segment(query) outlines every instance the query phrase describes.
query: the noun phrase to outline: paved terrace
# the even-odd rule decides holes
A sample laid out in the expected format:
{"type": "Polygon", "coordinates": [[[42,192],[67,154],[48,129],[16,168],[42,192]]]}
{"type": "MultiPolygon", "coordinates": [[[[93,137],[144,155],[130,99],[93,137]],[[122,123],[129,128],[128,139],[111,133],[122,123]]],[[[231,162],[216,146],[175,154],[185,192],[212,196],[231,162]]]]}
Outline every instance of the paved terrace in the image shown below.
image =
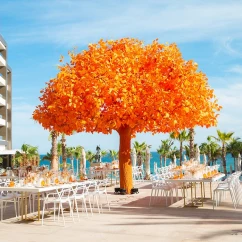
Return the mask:
{"type": "MultiPolygon", "coordinates": [[[[101,214],[95,213],[87,218],[85,213],[81,214],[80,222],[72,223],[71,219],[67,217],[66,222],[66,227],[64,227],[61,218],[59,224],[53,221],[53,214],[46,216],[43,227],[38,221],[30,222],[19,222],[14,217],[12,204],[8,206],[4,214],[5,220],[1,223],[0,230],[0,242],[47,242],[106,241],[153,241],[176,242],[194,242],[207,241],[211,242],[224,241],[235,242],[237,241],[242,242],[242,208],[234,210],[229,194],[226,201],[221,204],[216,210],[212,210],[212,201],[206,198],[204,207],[194,208],[183,208],[183,201],[181,197],[178,202],[165,206],[165,199],[156,200],[151,207],[148,206],[150,197],[151,187],[150,183],[144,182],[135,185],[140,189],[140,194],[130,195],[113,195],[113,187],[107,188],[110,192],[109,197],[111,204],[111,211],[106,210],[101,214]]],[[[207,184],[207,196],[209,186],[207,184]]]]}

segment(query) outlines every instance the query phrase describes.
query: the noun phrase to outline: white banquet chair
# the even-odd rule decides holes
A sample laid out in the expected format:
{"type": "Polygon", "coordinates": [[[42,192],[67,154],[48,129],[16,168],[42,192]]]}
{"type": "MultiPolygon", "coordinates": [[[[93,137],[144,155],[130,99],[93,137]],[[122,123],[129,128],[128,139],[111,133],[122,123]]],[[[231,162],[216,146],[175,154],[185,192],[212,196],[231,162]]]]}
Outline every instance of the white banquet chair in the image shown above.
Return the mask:
{"type": "MultiPolygon", "coordinates": [[[[1,211],[0,221],[4,220],[3,219],[3,215],[4,211],[6,208],[7,203],[14,203],[15,216],[17,219],[18,214],[17,213],[17,201],[18,203],[16,196],[16,194],[11,192],[12,193],[8,192],[1,192],[0,195],[0,213],[1,211]]],[[[7,184],[8,183],[4,182],[0,184],[0,186],[7,186],[7,184]]]]}
{"type": "Polygon", "coordinates": [[[45,206],[48,204],[54,204],[54,222],[55,220],[55,213],[57,205],[58,205],[58,223],[59,221],[59,216],[61,211],[63,222],[65,227],[65,223],[64,210],[63,205],[65,204],[69,205],[70,213],[70,218],[71,216],[74,223],[73,209],[72,209],[70,196],[72,191],[72,188],[64,188],[59,190],[57,189],[55,193],[48,193],[44,200],[43,204],[42,219],[42,224],[43,226],[44,214],[45,210],[45,206]]]}
{"type": "Polygon", "coordinates": [[[88,198],[88,200],[89,204],[91,213],[92,213],[92,208],[90,200],[90,197],[88,193],[88,185],[87,187],[85,183],[79,185],[74,188],[73,187],[73,192],[71,196],[70,194],[70,199],[73,203],[72,205],[73,209],[75,206],[77,213],[78,219],[80,222],[79,214],[78,201],[81,201],[82,205],[83,208],[83,205],[87,216],[88,216],[87,206],[86,202],[88,198]]]}

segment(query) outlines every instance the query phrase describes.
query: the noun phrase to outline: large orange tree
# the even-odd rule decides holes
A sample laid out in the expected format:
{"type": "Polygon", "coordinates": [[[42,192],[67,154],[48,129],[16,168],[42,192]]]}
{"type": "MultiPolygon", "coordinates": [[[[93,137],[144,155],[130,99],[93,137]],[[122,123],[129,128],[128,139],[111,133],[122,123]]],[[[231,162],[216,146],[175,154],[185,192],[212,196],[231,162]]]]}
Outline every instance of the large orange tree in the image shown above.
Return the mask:
{"type": "Polygon", "coordinates": [[[178,131],[187,128],[192,128],[197,125],[209,127],[216,124],[217,112],[220,108],[212,90],[209,86],[205,74],[199,71],[196,63],[191,60],[185,62],[176,44],[161,44],[156,40],[147,45],[136,39],[125,38],[118,40],[100,41],[96,44],[89,44],[88,49],[78,53],[70,52],[70,63],[60,65],[58,75],[47,83],[46,87],[41,91],[42,95],[40,99],[41,105],[37,106],[32,117],[39,122],[44,128],[67,134],[74,132],[100,132],[109,135],[113,130],[117,131],[120,137],[119,159],[120,177],[120,187],[126,189],[128,194],[133,186],[132,175],[132,168],[130,158],[130,149],[131,139],[137,132],[150,132],[154,133],[178,131]]]}

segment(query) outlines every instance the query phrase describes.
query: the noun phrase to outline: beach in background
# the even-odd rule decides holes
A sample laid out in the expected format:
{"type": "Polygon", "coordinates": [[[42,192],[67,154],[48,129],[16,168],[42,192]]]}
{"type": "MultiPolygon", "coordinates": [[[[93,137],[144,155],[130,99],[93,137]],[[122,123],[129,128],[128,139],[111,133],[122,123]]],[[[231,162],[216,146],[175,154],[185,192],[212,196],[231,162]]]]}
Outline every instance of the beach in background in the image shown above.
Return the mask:
{"type": "MultiPolygon", "coordinates": [[[[156,162],[159,169],[160,165],[160,157],[158,153],[156,152],[151,152],[151,160],[150,164],[151,172],[152,174],[154,171],[154,162],[156,162]]],[[[231,154],[227,154],[226,158],[227,164],[226,162],[227,167],[227,171],[230,171],[230,167],[232,164],[232,168],[234,171],[234,160],[231,154]]],[[[108,156],[102,157],[102,162],[110,162],[113,160],[108,156]]],[[[40,165],[50,165],[50,162],[46,160],[42,160],[44,161],[40,161],[40,165]]],[[[77,166],[77,162],[75,158],[74,160],[74,172],[76,172],[77,166]]],[[[220,164],[220,169],[221,167],[221,161],[219,158],[217,161],[217,164],[220,164]]],[[[71,165],[71,161],[68,157],[67,159],[67,163],[71,165]]],[[[203,163],[203,155],[201,155],[200,158],[201,163],[203,163]]],[[[167,159],[167,165],[169,165],[171,161],[170,159],[167,159]]],[[[90,162],[87,161],[87,168],[90,167],[90,162]]],[[[179,159],[177,159],[177,165],[179,165],[179,159]]],[[[43,159],[41,158],[45,155],[40,155],[40,159],[43,159]]],[[[165,165],[163,161],[162,167],[163,166],[165,165]]],[[[61,160],[60,163],[62,163],[61,160]]]]}

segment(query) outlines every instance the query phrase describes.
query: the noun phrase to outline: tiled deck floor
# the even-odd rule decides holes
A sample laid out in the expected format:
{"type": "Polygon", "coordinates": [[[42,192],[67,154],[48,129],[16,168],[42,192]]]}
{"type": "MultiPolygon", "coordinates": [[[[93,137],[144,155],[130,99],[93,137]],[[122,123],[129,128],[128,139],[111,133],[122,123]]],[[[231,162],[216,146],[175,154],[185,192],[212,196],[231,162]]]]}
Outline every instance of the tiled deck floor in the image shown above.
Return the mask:
{"type": "MultiPolygon", "coordinates": [[[[135,184],[135,187],[139,187],[140,194],[130,195],[113,195],[114,188],[110,187],[109,199],[111,203],[111,211],[104,209],[103,214],[94,213],[94,215],[87,218],[83,212],[80,221],[73,224],[71,219],[66,217],[67,226],[63,227],[62,219],[59,224],[53,221],[53,214],[45,217],[45,225],[41,226],[40,222],[36,221],[27,223],[19,222],[13,216],[13,208],[11,204],[4,213],[5,220],[0,224],[0,242],[40,242],[50,242],[95,241],[143,241],[186,242],[211,241],[211,242],[224,241],[234,242],[238,241],[242,242],[242,206],[238,209],[234,210],[228,194],[226,201],[213,211],[212,206],[212,200],[207,198],[203,207],[183,208],[183,201],[180,193],[179,201],[172,204],[166,207],[164,198],[155,200],[151,207],[148,206],[150,197],[151,185],[147,182],[135,184]]],[[[209,187],[207,183],[206,188],[206,194],[209,195],[209,187]]]]}

